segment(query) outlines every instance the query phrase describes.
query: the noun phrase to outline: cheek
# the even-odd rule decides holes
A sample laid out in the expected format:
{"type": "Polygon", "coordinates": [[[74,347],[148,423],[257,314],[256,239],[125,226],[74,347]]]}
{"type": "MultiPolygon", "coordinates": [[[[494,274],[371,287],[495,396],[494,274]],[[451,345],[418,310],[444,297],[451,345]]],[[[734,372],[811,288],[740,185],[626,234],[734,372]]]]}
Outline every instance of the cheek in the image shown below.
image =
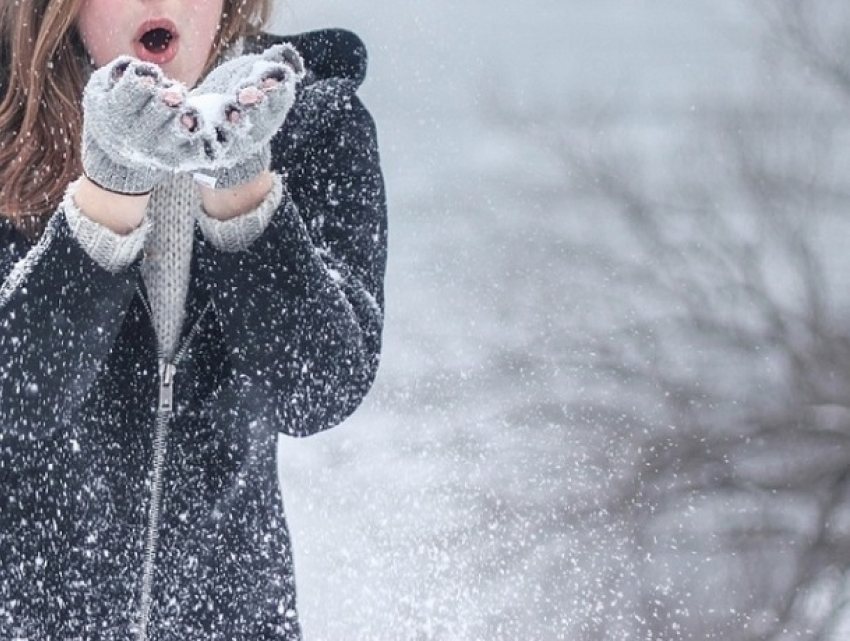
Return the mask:
{"type": "Polygon", "coordinates": [[[97,66],[101,66],[109,62],[122,52],[119,45],[119,35],[113,25],[120,23],[120,13],[112,3],[105,3],[101,0],[91,0],[85,3],[77,21],[78,30],[89,55],[97,66]],[[112,16],[110,20],[103,20],[104,15],[112,16]]]}
{"type": "Polygon", "coordinates": [[[219,0],[190,0],[187,4],[189,8],[187,13],[193,17],[192,22],[192,28],[200,39],[211,41],[215,38],[223,11],[223,2],[219,0]]]}

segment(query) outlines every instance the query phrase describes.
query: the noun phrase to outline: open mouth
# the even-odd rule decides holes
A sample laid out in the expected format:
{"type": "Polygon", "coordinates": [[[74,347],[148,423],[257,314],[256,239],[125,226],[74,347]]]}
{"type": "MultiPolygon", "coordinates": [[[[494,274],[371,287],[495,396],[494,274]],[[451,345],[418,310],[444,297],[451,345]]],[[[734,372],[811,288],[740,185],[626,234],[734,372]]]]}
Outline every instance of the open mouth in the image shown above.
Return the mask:
{"type": "Polygon", "coordinates": [[[140,43],[148,52],[156,54],[161,54],[167,50],[174,38],[174,34],[166,28],[159,27],[147,31],[140,39],[140,43]]]}
{"type": "Polygon", "coordinates": [[[177,54],[178,35],[176,27],[170,20],[162,19],[149,21],[143,24],[136,33],[136,55],[139,59],[159,65],[170,62],[177,54]]]}

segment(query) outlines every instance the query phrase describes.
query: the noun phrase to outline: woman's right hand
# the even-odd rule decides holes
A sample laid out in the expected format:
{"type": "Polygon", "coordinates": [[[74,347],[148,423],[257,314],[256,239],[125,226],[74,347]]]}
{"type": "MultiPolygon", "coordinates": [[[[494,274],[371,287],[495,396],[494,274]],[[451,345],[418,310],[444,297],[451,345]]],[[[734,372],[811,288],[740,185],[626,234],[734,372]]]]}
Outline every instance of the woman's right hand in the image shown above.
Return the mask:
{"type": "Polygon", "coordinates": [[[94,72],[85,89],[83,100],[84,118],[82,159],[85,176],[96,185],[108,191],[124,195],[139,195],[147,193],[168,173],[174,170],[183,158],[197,154],[197,146],[202,144],[197,133],[197,120],[185,103],[186,91],[182,85],[167,78],[157,66],[126,56],[122,56],[94,72]]]}

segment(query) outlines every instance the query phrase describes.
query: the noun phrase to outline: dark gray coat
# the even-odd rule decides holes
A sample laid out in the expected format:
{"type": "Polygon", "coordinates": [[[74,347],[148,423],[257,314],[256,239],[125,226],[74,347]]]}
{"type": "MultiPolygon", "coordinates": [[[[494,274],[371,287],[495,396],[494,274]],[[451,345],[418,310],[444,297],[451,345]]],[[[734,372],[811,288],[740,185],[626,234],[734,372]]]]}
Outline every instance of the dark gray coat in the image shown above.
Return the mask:
{"type": "MultiPolygon", "coordinates": [[[[300,639],[296,610],[291,548],[279,492],[275,455],[277,434],[306,436],[338,424],[356,408],[372,383],[378,363],[383,313],[383,281],[386,257],[386,207],[373,121],[355,94],[365,72],[366,54],[358,38],[343,31],[322,31],[289,38],[305,59],[308,74],[287,123],[273,141],[273,167],[285,175],[286,195],[267,230],[247,251],[223,254],[197,234],[192,260],[186,323],[171,390],[165,387],[153,332],[138,263],[116,275],[103,270],[76,244],[60,209],[34,248],[6,222],[0,222],[0,508],[0,640],[19,634],[31,641],[152,639],[158,641],[300,639]],[[139,632],[142,611],[148,611],[146,636],[139,632]]],[[[265,35],[248,45],[253,51],[281,39],[265,35]]]]}

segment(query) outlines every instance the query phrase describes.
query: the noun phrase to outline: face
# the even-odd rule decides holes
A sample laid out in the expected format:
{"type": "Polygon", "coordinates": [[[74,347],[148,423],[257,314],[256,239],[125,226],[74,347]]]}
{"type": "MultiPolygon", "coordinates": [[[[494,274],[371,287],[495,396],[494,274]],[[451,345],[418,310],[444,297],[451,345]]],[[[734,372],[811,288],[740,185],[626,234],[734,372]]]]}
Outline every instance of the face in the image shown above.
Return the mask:
{"type": "Polygon", "coordinates": [[[223,0],[85,0],[76,24],[88,52],[97,67],[105,65],[120,55],[128,55],[156,64],[162,68],[166,75],[191,87],[197,83],[207,63],[223,11],[223,0]]]}

